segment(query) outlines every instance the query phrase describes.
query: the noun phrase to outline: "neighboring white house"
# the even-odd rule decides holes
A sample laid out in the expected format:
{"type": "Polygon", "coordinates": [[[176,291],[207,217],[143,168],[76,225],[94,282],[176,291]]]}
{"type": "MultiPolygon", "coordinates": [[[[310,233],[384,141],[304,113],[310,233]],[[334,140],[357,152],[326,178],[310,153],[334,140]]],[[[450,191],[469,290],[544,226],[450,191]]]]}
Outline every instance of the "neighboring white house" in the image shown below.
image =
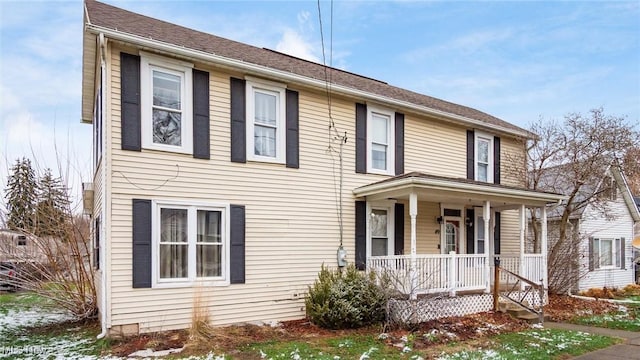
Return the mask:
{"type": "MultiPolygon", "coordinates": [[[[575,241],[579,246],[566,254],[573,258],[566,261],[575,260],[577,282],[573,286],[573,290],[581,291],[591,288],[614,287],[620,288],[635,281],[634,251],[631,244],[634,238],[634,228],[640,221],[640,214],[623,173],[618,166],[609,166],[601,174],[592,174],[592,178],[576,195],[576,203],[583,202],[585,198],[596,194],[593,201],[584,206],[578,206],[569,217],[568,236],[574,236],[575,241]]],[[[570,183],[563,166],[546,169],[541,182],[544,188],[569,195],[571,187],[566,185],[570,183]]],[[[557,225],[565,208],[562,204],[549,212],[549,242],[553,245],[557,236],[557,225]]]]}

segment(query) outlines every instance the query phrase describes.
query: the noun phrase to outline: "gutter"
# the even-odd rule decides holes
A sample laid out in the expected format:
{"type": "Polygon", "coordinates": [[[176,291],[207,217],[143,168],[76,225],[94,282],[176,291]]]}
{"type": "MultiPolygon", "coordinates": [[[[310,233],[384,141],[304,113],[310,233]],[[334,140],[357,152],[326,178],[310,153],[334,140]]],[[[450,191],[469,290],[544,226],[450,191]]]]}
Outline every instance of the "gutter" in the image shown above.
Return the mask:
{"type": "MultiPolygon", "coordinates": [[[[192,49],[186,48],[163,42],[91,24],[86,24],[86,30],[97,35],[103,34],[110,38],[146,47],[181,55],[186,57],[230,67],[270,77],[274,77],[286,81],[300,83],[312,87],[324,90],[326,86],[325,80],[315,79],[271,68],[192,49]]],[[[532,134],[525,130],[520,131],[493,124],[488,124],[482,121],[403,101],[347,87],[342,85],[332,84],[332,89],[342,94],[393,105],[433,116],[442,120],[469,125],[491,131],[497,131],[515,136],[526,138],[531,138],[532,134]]]]}

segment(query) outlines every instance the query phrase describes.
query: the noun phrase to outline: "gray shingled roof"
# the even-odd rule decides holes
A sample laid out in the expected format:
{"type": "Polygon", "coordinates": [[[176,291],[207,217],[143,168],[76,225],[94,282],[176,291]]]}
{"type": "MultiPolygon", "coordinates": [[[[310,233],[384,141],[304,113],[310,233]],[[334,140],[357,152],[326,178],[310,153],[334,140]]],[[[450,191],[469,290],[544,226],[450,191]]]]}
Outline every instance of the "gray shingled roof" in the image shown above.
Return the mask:
{"type": "MultiPolygon", "coordinates": [[[[86,0],[85,3],[89,24],[95,26],[165,43],[266,67],[313,79],[325,81],[325,66],[274,51],[248,45],[138,14],[92,0],[86,0]]],[[[478,110],[417,93],[387,84],[387,83],[333,68],[329,68],[331,80],[334,84],[397,100],[402,101],[470,119],[481,121],[489,126],[500,126],[508,131],[535,136],[524,129],[478,110]]]]}

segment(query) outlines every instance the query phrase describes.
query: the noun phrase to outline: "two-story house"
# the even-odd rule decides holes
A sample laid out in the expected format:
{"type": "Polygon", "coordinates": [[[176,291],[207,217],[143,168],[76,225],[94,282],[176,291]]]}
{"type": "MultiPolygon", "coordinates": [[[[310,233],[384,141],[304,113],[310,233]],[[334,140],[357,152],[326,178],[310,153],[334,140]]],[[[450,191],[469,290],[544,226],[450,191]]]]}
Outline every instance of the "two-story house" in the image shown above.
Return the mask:
{"type": "Polygon", "coordinates": [[[136,333],[189,327],[195,296],[208,307],[213,325],[304,318],[304,295],[323,264],[337,266],[336,251],[342,245],[348,260],[363,269],[399,268],[408,261],[415,278],[409,280],[423,291],[489,290],[491,257],[498,253],[511,268],[538,280],[547,275],[544,256],[524,253],[525,207],[540,207],[561,200],[561,195],[526,190],[523,186],[525,140],[535,135],[481,111],[402,89],[377,80],[171,24],[91,0],[86,0],[84,18],[82,119],[94,127],[93,225],[95,234],[94,264],[97,272],[101,320],[105,332],[136,333]],[[346,143],[338,144],[346,133],[346,143]]]}

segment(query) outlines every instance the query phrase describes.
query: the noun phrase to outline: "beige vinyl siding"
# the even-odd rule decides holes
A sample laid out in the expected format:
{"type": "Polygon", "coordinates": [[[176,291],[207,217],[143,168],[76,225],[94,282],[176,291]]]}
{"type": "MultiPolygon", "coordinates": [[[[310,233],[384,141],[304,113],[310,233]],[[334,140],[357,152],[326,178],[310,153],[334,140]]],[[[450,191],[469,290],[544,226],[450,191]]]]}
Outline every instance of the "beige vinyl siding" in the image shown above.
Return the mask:
{"type": "MultiPolygon", "coordinates": [[[[103,187],[101,174],[103,161],[98,162],[98,166],[95,170],[93,181],[94,197],[93,212],[93,216],[91,220],[92,237],[90,242],[91,244],[91,249],[93,250],[95,245],[94,239],[95,233],[92,231],[95,231],[95,216],[101,214],[103,198],[103,187]]],[[[102,269],[101,269],[94,272],[95,284],[97,299],[101,299],[102,295],[102,269]]],[[[105,223],[104,215],[101,215],[101,225],[104,229],[105,223]]],[[[101,307],[102,303],[98,301],[99,312],[105,311],[101,307]]],[[[91,252],[92,262],[92,267],[95,260],[93,257],[93,251],[91,252]]]]}
{"type": "Polygon", "coordinates": [[[524,179],[526,175],[525,152],[524,144],[521,140],[505,137],[501,137],[501,150],[500,148],[501,157],[500,169],[501,173],[501,184],[506,185],[524,187],[525,185],[524,179]]]}
{"type": "Polygon", "coordinates": [[[462,178],[466,178],[466,128],[458,127],[440,122],[431,119],[417,118],[413,116],[405,116],[405,172],[417,171],[435,175],[462,178]]]}
{"type": "MultiPolygon", "coordinates": [[[[112,190],[111,282],[113,295],[111,301],[112,325],[139,323],[141,331],[187,327],[189,323],[194,289],[190,288],[160,289],[131,289],[131,198],[186,200],[242,204],[246,206],[246,283],[220,287],[205,287],[204,291],[211,296],[211,313],[214,324],[225,324],[253,320],[292,319],[304,316],[304,304],[300,296],[314,280],[322,264],[334,265],[339,239],[331,158],[327,153],[328,143],[326,101],[317,94],[300,91],[300,169],[288,169],[282,165],[259,163],[230,163],[229,94],[229,75],[209,68],[211,85],[211,161],[194,159],[190,156],[156,151],[133,152],[120,150],[120,104],[119,55],[117,51],[112,56],[112,150],[113,155],[112,190]],[[238,299],[252,299],[241,303],[238,299]]],[[[343,198],[349,200],[353,188],[384,178],[380,176],[354,174],[354,147],[345,147],[345,180],[343,198]]],[[[334,99],[332,112],[338,129],[348,132],[353,142],[355,110],[354,102],[334,99]]],[[[352,260],[354,252],[354,200],[345,202],[345,246],[352,260]]]]}
{"type": "MultiPolygon", "coordinates": [[[[416,250],[418,254],[437,254],[441,252],[437,247],[440,242],[440,235],[434,232],[441,227],[436,220],[440,213],[439,203],[423,202],[418,202],[418,214],[416,218],[416,250]]],[[[411,248],[411,219],[409,213],[409,206],[408,201],[403,201],[404,207],[404,255],[410,254],[411,248]]]]}
{"type": "MultiPolygon", "coordinates": [[[[230,163],[230,104],[229,73],[198,63],[196,67],[210,72],[211,160],[196,159],[188,155],[144,149],[140,152],[120,150],[120,54],[117,48],[111,52],[109,81],[110,97],[110,153],[112,160],[110,204],[110,313],[112,326],[138,324],[141,332],[188,327],[190,322],[193,298],[197,293],[206,298],[214,325],[220,325],[247,321],[296,319],[304,316],[304,294],[315,279],[322,264],[334,266],[339,237],[334,190],[337,182],[337,157],[329,154],[328,114],[325,94],[289,87],[299,91],[299,109],[300,169],[290,169],[281,164],[271,164],[255,162],[230,163]],[[154,289],[132,289],[132,198],[184,201],[240,204],[246,206],[246,283],[218,287],[154,289]]],[[[429,119],[418,119],[408,116],[405,121],[405,169],[463,178],[466,170],[466,133],[464,128],[441,124],[429,119]]],[[[355,173],[355,100],[333,97],[332,115],[338,130],[347,133],[348,140],[344,150],[344,244],[350,262],[354,260],[354,188],[387,178],[387,176],[355,173]]],[[[439,213],[439,204],[420,202],[418,218],[418,252],[438,253],[439,235],[434,232],[439,227],[435,220],[439,213]]],[[[410,217],[405,215],[405,254],[410,248],[410,217]]]]}
{"type": "Polygon", "coordinates": [[[505,255],[508,254],[520,254],[520,237],[519,214],[519,210],[505,210],[501,212],[501,254],[505,255]]]}

